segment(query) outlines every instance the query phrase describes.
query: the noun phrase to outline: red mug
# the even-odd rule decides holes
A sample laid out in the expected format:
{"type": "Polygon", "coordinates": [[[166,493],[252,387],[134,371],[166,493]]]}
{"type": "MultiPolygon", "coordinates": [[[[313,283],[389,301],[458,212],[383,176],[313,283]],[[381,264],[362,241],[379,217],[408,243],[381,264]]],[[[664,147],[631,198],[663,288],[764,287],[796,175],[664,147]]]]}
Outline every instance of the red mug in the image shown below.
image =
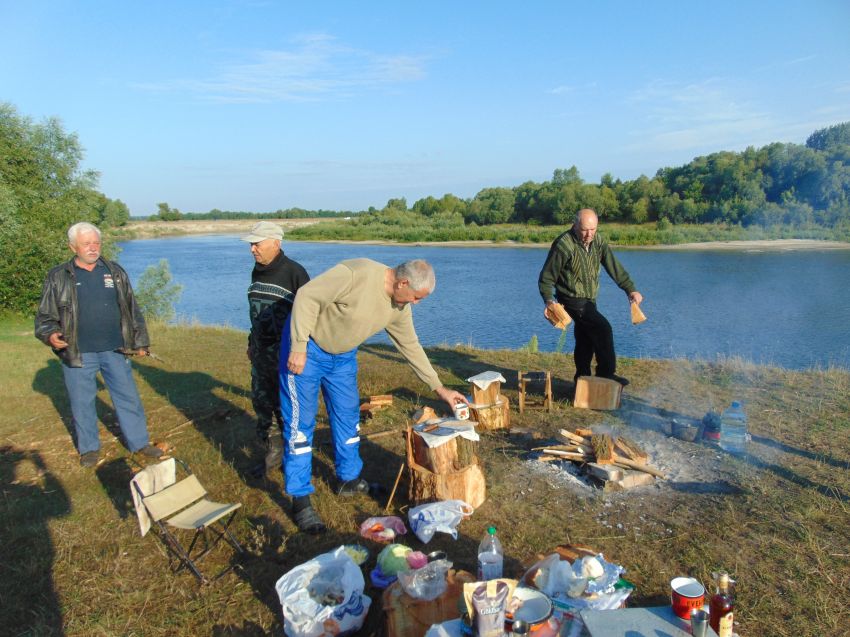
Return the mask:
{"type": "Polygon", "coordinates": [[[688,621],[692,610],[703,608],[705,597],[705,590],[702,584],[694,578],[686,577],[678,577],[671,580],[671,597],[672,609],[677,616],[688,621]]]}

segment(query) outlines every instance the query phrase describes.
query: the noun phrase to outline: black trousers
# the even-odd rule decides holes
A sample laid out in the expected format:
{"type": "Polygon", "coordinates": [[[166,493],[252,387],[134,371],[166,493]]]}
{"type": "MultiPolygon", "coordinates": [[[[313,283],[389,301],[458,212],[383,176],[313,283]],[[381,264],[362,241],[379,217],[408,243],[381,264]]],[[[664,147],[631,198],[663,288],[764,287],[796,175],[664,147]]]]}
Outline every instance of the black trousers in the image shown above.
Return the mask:
{"type": "Polygon", "coordinates": [[[615,374],[616,368],[616,356],[614,346],[613,333],[610,323],[598,310],[594,301],[588,299],[566,298],[557,299],[563,306],[574,322],[576,344],[574,352],[574,358],[576,370],[575,377],[591,375],[591,365],[594,354],[596,358],[596,375],[602,377],[609,377],[615,374]]]}

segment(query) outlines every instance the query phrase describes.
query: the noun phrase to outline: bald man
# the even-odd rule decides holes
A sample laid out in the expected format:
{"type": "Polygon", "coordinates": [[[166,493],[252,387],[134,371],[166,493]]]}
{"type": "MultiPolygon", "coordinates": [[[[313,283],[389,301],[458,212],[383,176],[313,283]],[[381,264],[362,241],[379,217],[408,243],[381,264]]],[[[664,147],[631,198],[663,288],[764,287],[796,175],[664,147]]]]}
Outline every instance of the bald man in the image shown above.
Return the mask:
{"type": "Polygon", "coordinates": [[[611,278],[626,294],[630,303],[642,303],[643,297],[636,289],[628,273],[614,255],[606,239],[597,234],[598,218],[593,209],[582,209],[577,214],[573,226],[553,242],[538,279],[538,288],[546,307],[543,314],[548,317],[549,309],[556,301],[561,304],[574,321],[576,343],[574,352],[575,370],[574,381],[580,376],[590,376],[592,359],[596,356],[596,376],[615,380],[624,385],[628,385],[628,380],[616,374],[616,359],[612,328],[606,318],[598,311],[596,304],[599,282],[600,266],[604,267],[611,278]]]}

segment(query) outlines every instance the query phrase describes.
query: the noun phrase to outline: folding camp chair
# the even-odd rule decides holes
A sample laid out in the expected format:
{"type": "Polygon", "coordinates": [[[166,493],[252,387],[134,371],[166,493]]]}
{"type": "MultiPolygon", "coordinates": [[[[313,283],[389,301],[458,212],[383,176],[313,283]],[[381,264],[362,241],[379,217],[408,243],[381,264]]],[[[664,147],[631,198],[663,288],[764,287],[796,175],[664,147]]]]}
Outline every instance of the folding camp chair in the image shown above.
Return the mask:
{"type": "Polygon", "coordinates": [[[210,579],[201,572],[197,564],[224,538],[238,554],[243,554],[243,549],[228,529],[242,503],[226,504],[212,502],[206,498],[207,492],[186,464],[179,460],[177,461],[188,476],[175,482],[174,459],[169,459],[157,465],[151,465],[137,475],[131,482],[135,501],[143,506],[143,511],[138,511],[143,536],[146,532],[144,517],[152,521],[171,558],[176,558],[177,562],[172,571],[176,573],[186,567],[204,584],[217,579],[233,568],[233,563],[210,579]],[[179,531],[173,533],[172,529],[195,531],[187,549],[178,538],[179,531]]]}

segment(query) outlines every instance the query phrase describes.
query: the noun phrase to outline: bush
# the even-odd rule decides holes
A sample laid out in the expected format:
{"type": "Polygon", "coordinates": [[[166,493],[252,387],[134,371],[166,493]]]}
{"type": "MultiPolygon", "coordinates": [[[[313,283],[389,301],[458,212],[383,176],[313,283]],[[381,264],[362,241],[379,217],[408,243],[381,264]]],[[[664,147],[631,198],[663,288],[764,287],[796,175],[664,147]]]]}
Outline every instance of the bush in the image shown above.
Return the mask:
{"type": "Polygon", "coordinates": [[[183,286],[172,282],[172,277],[167,259],[161,259],[158,264],[149,266],[142,274],[135,289],[136,300],[147,320],[165,322],[172,320],[175,316],[175,306],[182,293],[183,286]]]}

